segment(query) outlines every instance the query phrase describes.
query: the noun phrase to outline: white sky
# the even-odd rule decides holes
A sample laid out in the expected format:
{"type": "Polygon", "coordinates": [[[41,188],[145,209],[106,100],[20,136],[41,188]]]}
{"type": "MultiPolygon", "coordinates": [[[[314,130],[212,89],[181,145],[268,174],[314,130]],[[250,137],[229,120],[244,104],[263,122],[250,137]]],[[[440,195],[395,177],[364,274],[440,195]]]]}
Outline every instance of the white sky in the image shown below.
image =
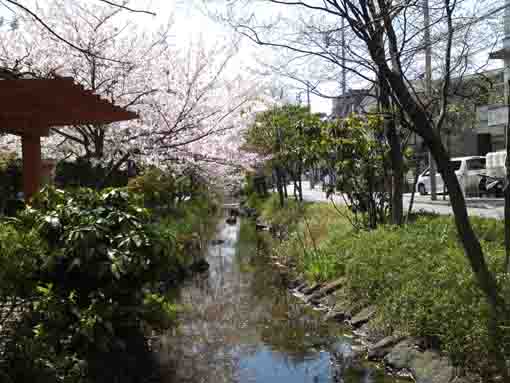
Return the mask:
{"type": "MultiPolygon", "coordinates": [[[[190,41],[202,41],[207,45],[213,46],[232,38],[232,31],[227,27],[213,21],[199,9],[204,0],[131,0],[129,6],[134,8],[147,9],[158,13],[155,17],[143,14],[128,14],[127,17],[133,18],[143,26],[148,28],[155,27],[166,21],[173,16],[174,23],[173,34],[176,46],[186,47],[190,41]]],[[[260,47],[248,41],[243,41],[239,55],[236,60],[236,66],[239,71],[244,71],[257,67],[257,59],[271,61],[271,56],[276,53],[267,48],[260,47]]],[[[322,98],[312,95],[312,111],[331,113],[331,100],[322,98]]],[[[0,15],[9,19],[11,13],[4,8],[0,7],[0,15]]],[[[28,0],[24,4],[37,3],[43,5],[47,0],[28,0]]],[[[349,88],[359,88],[360,84],[349,84],[349,88]]],[[[290,94],[289,98],[295,101],[296,95],[290,94]]],[[[301,99],[305,102],[307,97],[302,93],[301,99]]],[[[494,66],[500,66],[499,62],[494,66]]],[[[96,0],[85,0],[91,2],[96,0]]],[[[497,2],[502,0],[493,0],[497,2]]]]}
{"type": "MultiPolygon", "coordinates": [[[[193,39],[202,38],[211,44],[223,40],[232,36],[232,31],[227,27],[213,21],[203,11],[203,0],[131,0],[134,4],[153,8],[158,14],[158,18],[166,19],[170,14],[174,15],[176,42],[184,44],[193,39]]],[[[257,60],[261,60],[271,62],[272,56],[278,53],[266,47],[261,47],[249,41],[243,41],[239,58],[239,71],[257,67],[257,60]]],[[[330,113],[332,104],[331,100],[312,95],[311,97],[312,111],[330,113]]],[[[464,5],[472,6],[476,5],[476,9],[481,9],[481,14],[502,4],[502,0],[481,1],[465,0],[464,5]]],[[[474,59],[480,65],[487,64],[488,51],[479,52],[474,59]]],[[[485,69],[489,69],[503,66],[499,60],[491,60],[485,69]]],[[[323,89],[324,93],[333,94],[338,87],[337,83],[323,89]]],[[[348,88],[360,88],[368,85],[364,84],[349,83],[348,88]]],[[[502,12],[492,18],[497,19],[504,17],[502,12]]],[[[297,98],[295,93],[288,96],[293,101],[297,98]]],[[[301,100],[306,103],[306,95],[302,93],[301,100]]],[[[262,10],[257,15],[268,11],[262,10]]],[[[212,4],[215,0],[207,0],[212,4]]],[[[275,8],[279,12],[281,8],[275,8]]]]}
{"type": "MultiPolygon", "coordinates": [[[[156,18],[149,16],[141,15],[137,16],[142,24],[146,18],[147,22],[155,25],[166,20],[173,15],[174,22],[175,40],[176,45],[184,47],[191,41],[196,41],[201,38],[206,44],[215,45],[233,37],[233,33],[231,29],[214,21],[203,11],[202,0],[132,0],[130,4],[134,7],[151,10],[157,13],[156,18]]],[[[258,46],[250,41],[242,41],[241,48],[236,63],[240,71],[244,71],[254,69],[258,66],[257,61],[265,57],[268,61],[275,52],[267,48],[258,46]]],[[[330,113],[332,106],[331,100],[312,95],[311,99],[312,111],[330,113]]],[[[296,98],[296,94],[294,93],[288,96],[294,102],[296,98]]],[[[306,97],[303,93],[301,96],[302,102],[306,102],[306,97]]]]}

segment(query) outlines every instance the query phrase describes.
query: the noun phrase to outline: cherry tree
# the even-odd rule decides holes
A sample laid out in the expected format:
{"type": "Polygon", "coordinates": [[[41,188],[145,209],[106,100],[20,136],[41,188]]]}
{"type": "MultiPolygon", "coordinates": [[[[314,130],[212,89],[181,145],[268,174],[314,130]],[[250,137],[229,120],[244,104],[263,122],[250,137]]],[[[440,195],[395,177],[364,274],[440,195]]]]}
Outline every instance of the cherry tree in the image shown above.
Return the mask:
{"type": "MultiPolygon", "coordinates": [[[[125,142],[139,142],[141,152],[149,150],[153,154],[163,159],[173,157],[180,152],[196,153],[197,148],[206,149],[196,143],[210,136],[226,137],[226,133],[237,128],[250,107],[251,103],[255,101],[259,88],[253,79],[238,74],[232,75],[236,55],[235,46],[228,44],[222,47],[208,49],[200,40],[181,52],[170,52],[162,58],[158,65],[162,68],[159,83],[162,91],[152,94],[144,110],[141,125],[135,134],[127,134],[125,142]]],[[[216,150],[210,145],[208,151],[216,150]]]]}
{"type": "MultiPolygon", "coordinates": [[[[20,16],[14,28],[1,28],[0,64],[7,72],[36,77],[71,76],[86,88],[119,105],[139,112],[140,120],[108,125],[86,125],[53,128],[51,136],[43,142],[46,155],[53,158],[81,158],[117,169],[131,156],[142,162],[163,166],[184,161],[210,163],[215,162],[236,167],[239,159],[234,157],[240,152],[235,149],[237,133],[262,87],[253,77],[238,74],[237,41],[227,41],[222,45],[210,49],[201,40],[190,42],[186,48],[177,48],[172,39],[171,22],[148,30],[122,14],[123,9],[66,0],[53,0],[48,7],[37,9],[37,14],[44,18],[46,25],[55,30],[71,44],[65,44],[44,26],[34,22],[30,16],[20,16]],[[73,45],[87,47],[86,51],[75,49],[73,45]]],[[[19,143],[13,137],[2,137],[2,144],[19,150],[19,143]]]]}

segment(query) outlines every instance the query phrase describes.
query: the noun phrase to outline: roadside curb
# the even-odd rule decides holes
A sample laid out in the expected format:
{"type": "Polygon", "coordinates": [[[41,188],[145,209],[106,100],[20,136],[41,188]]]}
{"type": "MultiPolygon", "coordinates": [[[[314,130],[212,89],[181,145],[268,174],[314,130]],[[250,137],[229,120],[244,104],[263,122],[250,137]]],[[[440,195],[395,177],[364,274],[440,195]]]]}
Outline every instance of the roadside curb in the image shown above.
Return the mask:
{"type": "MultiPolygon", "coordinates": [[[[466,198],[466,204],[468,208],[472,208],[491,209],[505,206],[504,205],[504,199],[500,198],[466,198]]],[[[449,200],[437,200],[433,201],[428,198],[426,199],[420,198],[416,199],[415,197],[414,203],[419,204],[435,205],[446,206],[450,207],[451,205],[449,200]]]]}

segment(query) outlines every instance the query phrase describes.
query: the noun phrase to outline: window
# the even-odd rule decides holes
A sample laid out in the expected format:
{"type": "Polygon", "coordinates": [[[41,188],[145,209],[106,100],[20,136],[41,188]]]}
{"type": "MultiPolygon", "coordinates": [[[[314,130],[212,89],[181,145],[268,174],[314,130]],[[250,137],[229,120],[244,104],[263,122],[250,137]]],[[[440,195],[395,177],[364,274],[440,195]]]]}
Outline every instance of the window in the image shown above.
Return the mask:
{"type": "Polygon", "coordinates": [[[413,131],[411,134],[410,132],[410,135],[408,143],[410,145],[416,145],[417,141],[416,139],[416,135],[413,131]]]}
{"type": "Polygon", "coordinates": [[[456,171],[460,169],[461,167],[461,161],[450,161],[450,166],[452,170],[456,171]]]}
{"type": "Polygon", "coordinates": [[[471,159],[467,160],[467,169],[470,170],[482,170],[486,168],[486,162],[485,158],[473,158],[475,159],[471,159]]]}

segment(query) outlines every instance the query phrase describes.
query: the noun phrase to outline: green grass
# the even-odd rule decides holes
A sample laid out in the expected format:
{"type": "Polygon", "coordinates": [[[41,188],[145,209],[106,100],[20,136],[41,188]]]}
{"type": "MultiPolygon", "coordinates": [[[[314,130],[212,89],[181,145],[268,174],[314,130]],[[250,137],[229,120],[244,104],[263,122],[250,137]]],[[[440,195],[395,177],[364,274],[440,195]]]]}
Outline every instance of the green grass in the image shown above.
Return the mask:
{"type": "MultiPolygon", "coordinates": [[[[292,205],[283,209],[275,208],[274,201],[270,200],[264,204],[262,212],[275,221],[292,221],[289,239],[281,243],[274,241],[274,252],[283,261],[296,264],[296,271],[311,281],[323,282],[342,277],[346,281],[345,292],[352,310],[356,311],[368,305],[377,305],[378,313],[374,326],[388,334],[395,331],[426,338],[432,345],[436,345],[459,365],[475,367],[482,370],[487,359],[488,338],[486,328],[488,308],[482,293],[478,287],[457,237],[455,225],[452,218],[427,215],[419,216],[405,227],[382,226],[373,231],[355,231],[350,224],[345,211],[340,214],[329,204],[309,204],[300,209],[292,205]]],[[[495,273],[506,296],[510,296],[510,279],[503,271],[504,254],[503,225],[501,221],[477,218],[471,221],[479,237],[490,267],[495,273]]],[[[510,330],[503,342],[510,343],[510,330]]]]}
{"type": "Polygon", "coordinates": [[[196,200],[183,202],[179,207],[165,214],[160,214],[153,224],[153,229],[160,237],[169,239],[167,242],[169,246],[175,244],[176,247],[175,252],[176,257],[175,261],[185,268],[188,268],[194,260],[188,250],[186,244],[196,237],[200,240],[204,249],[206,241],[213,237],[216,232],[218,219],[220,215],[216,201],[210,201],[207,199],[198,199],[196,200]]]}

